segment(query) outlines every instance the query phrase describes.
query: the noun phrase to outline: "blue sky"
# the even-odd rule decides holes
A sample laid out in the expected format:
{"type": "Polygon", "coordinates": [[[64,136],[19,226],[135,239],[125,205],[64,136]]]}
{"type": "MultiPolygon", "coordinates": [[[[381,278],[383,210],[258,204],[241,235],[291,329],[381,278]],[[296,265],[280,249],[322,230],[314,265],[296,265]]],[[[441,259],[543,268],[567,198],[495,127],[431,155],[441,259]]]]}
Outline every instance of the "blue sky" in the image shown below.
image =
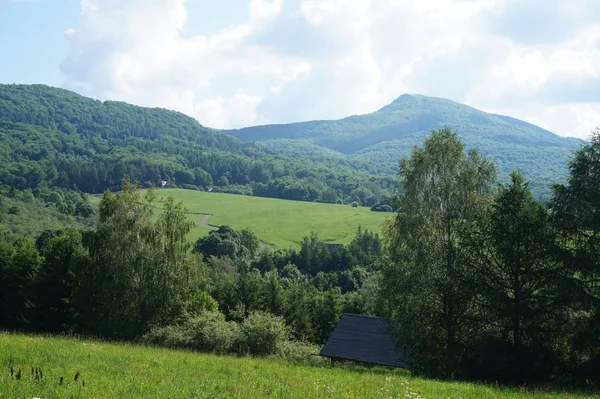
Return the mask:
{"type": "Polygon", "coordinates": [[[375,111],[405,92],[450,98],[490,112],[502,113],[532,122],[559,134],[586,138],[600,123],[600,17],[600,0],[224,0],[0,0],[0,83],[42,83],[66,88],[94,98],[126,101],[143,106],[158,106],[181,111],[212,127],[236,127],[267,123],[281,123],[314,119],[330,119],[375,111]]]}
{"type": "MultiPolygon", "coordinates": [[[[12,56],[0,64],[0,78],[2,83],[42,83],[54,86],[61,86],[64,82],[59,65],[69,55],[70,47],[65,32],[78,24],[81,11],[81,2],[77,0],[0,0],[0,48],[12,56]]],[[[248,19],[248,2],[244,0],[228,0],[227,4],[219,1],[189,0],[186,4],[190,19],[181,32],[182,36],[209,35],[226,26],[243,24],[248,19]]]]}
{"type": "Polygon", "coordinates": [[[74,0],[27,1],[17,2],[0,0],[0,46],[2,50],[4,59],[0,64],[0,80],[4,83],[10,82],[60,84],[61,80],[58,64],[69,54],[69,44],[63,32],[77,23],[79,12],[79,2],[74,0]]]}

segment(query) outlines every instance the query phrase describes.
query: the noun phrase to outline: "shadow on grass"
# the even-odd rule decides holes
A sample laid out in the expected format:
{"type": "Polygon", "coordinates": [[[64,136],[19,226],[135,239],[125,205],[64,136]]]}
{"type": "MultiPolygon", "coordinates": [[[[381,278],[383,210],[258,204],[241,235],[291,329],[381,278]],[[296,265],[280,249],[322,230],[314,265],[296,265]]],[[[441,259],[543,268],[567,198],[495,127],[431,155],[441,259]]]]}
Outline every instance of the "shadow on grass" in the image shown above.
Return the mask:
{"type": "Polygon", "coordinates": [[[373,365],[330,363],[328,362],[323,364],[312,363],[305,363],[304,365],[314,368],[325,369],[334,369],[343,370],[348,373],[381,375],[386,376],[403,377],[411,379],[417,379],[427,382],[446,383],[469,384],[477,386],[485,387],[509,393],[522,394],[532,394],[562,397],[581,396],[593,398],[600,398],[600,388],[594,385],[584,386],[573,386],[562,384],[534,384],[530,385],[526,384],[519,385],[515,384],[500,384],[497,382],[481,381],[435,378],[414,374],[410,370],[406,369],[373,365]]]}

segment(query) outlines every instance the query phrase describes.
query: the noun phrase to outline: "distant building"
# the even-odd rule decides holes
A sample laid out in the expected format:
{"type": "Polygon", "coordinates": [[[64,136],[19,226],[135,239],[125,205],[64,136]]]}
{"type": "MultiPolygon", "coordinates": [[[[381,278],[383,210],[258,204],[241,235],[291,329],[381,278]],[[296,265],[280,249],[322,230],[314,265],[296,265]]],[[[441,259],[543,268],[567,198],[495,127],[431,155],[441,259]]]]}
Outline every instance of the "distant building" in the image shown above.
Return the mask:
{"type": "Polygon", "coordinates": [[[405,365],[395,347],[393,340],[387,330],[388,324],[384,319],[374,317],[351,314],[344,314],[319,354],[336,361],[349,361],[387,366],[404,368],[405,365]]]}

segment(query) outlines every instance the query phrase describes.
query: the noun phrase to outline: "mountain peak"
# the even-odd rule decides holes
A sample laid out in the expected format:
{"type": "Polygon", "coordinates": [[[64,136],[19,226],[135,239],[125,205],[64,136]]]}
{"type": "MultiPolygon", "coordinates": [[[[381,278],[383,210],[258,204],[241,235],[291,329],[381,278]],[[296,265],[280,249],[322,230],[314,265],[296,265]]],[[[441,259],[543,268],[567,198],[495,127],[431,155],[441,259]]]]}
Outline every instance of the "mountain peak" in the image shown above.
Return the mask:
{"type": "Polygon", "coordinates": [[[417,99],[421,99],[425,97],[425,96],[417,94],[414,94],[406,93],[401,95],[394,100],[390,104],[402,103],[416,100],[417,99]]]}
{"type": "Polygon", "coordinates": [[[405,93],[396,98],[395,100],[379,109],[377,112],[383,111],[394,110],[398,109],[401,107],[410,106],[430,100],[438,99],[433,97],[429,97],[419,94],[415,94],[405,93]]]}
{"type": "Polygon", "coordinates": [[[404,101],[407,99],[410,99],[417,95],[407,93],[405,93],[396,98],[393,102],[404,101]]]}
{"type": "Polygon", "coordinates": [[[477,148],[486,156],[498,163],[501,179],[506,179],[512,170],[519,170],[538,188],[563,180],[566,173],[566,165],[573,150],[578,148],[579,140],[561,137],[531,124],[509,117],[487,113],[449,99],[407,93],[399,96],[394,101],[375,112],[364,115],[357,115],[334,121],[315,121],[286,125],[253,127],[227,132],[243,140],[262,142],[274,149],[280,149],[285,142],[298,148],[298,152],[310,150],[316,146],[360,159],[385,168],[391,168],[397,165],[398,159],[408,156],[414,146],[421,145],[432,130],[446,126],[458,131],[467,148],[477,148]]]}

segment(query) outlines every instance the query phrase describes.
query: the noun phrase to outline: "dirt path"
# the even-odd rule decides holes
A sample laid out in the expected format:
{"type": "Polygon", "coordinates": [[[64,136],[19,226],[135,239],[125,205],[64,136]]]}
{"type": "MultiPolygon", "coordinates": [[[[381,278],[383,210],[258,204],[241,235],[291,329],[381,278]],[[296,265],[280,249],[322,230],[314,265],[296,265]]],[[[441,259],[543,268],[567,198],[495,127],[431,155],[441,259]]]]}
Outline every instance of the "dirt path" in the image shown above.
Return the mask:
{"type": "Polygon", "coordinates": [[[259,246],[262,248],[270,250],[274,250],[275,248],[261,241],[259,241],[259,246]]]}
{"type": "Polygon", "coordinates": [[[208,214],[203,216],[199,223],[201,227],[206,228],[212,230],[216,230],[219,228],[212,226],[209,225],[210,218],[211,220],[212,215],[208,214]]]}

